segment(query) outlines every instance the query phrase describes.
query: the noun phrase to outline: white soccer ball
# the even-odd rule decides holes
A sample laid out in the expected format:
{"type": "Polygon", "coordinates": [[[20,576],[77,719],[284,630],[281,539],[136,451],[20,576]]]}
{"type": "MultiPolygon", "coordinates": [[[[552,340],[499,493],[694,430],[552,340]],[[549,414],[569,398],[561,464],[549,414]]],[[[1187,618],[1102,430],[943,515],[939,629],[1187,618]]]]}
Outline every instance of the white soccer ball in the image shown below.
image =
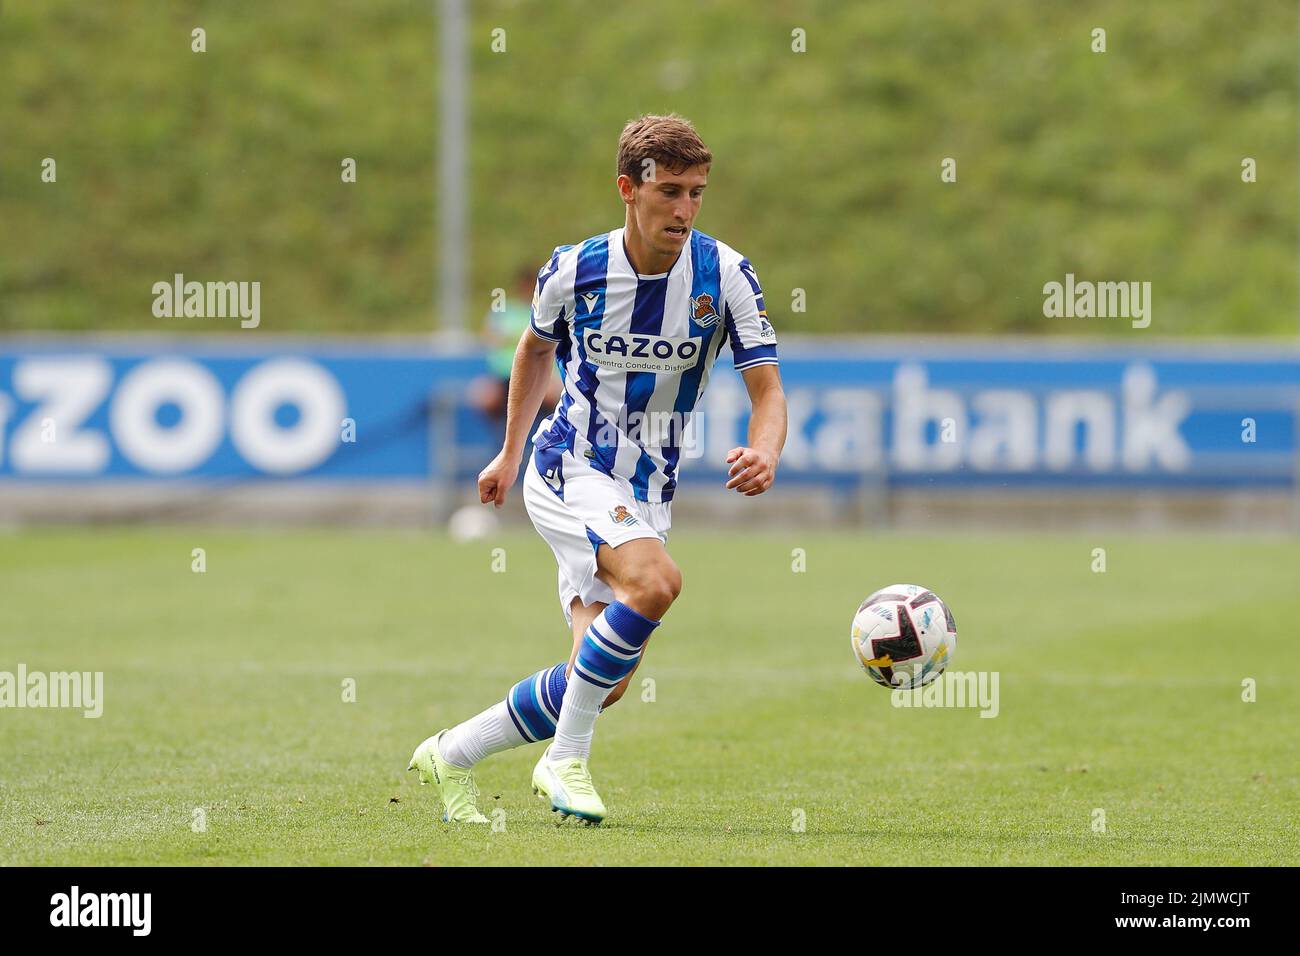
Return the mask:
{"type": "Polygon", "coordinates": [[[909,689],[925,685],[939,677],[956,651],[956,630],[954,618],[944,602],[932,591],[917,585],[899,584],[877,590],[861,604],[852,622],[851,645],[857,662],[875,682],[889,689],[909,689]]]}
{"type": "Polygon", "coordinates": [[[467,543],[485,538],[493,534],[498,530],[499,522],[496,515],[489,509],[481,505],[471,505],[460,508],[451,515],[448,525],[448,532],[455,543],[467,543]]]}

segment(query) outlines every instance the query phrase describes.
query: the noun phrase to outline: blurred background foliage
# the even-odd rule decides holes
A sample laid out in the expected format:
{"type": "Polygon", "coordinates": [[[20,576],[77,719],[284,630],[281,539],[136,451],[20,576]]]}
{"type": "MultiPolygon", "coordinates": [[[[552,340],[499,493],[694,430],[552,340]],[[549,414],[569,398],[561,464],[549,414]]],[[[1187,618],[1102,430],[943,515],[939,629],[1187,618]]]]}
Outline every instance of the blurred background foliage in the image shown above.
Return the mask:
{"type": "MultiPolygon", "coordinates": [[[[674,110],[694,120],[716,158],[699,227],[744,251],[756,264],[780,331],[1120,334],[1128,322],[1042,317],[1042,285],[1072,272],[1080,279],[1152,281],[1156,335],[1293,334],[1297,331],[1297,4],[1282,2],[872,2],[473,0],[471,13],[472,329],[521,265],[538,266],[554,247],[622,224],[613,182],[616,135],[627,118],[674,110]],[[958,182],[940,182],[942,158],[958,160],[958,182]],[[1258,183],[1241,182],[1242,158],[1258,161],[1258,183]],[[1106,29],[1107,53],[1091,52],[1093,28],[1106,29]],[[793,289],[806,290],[807,312],[790,313],[793,289]],[[791,51],[793,29],[806,31],[806,53],[791,51]],[[505,30],[505,53],[491,52],[493,29],[505,30]]],[[[214,320],[153,318],[151,285],[180,271],[189,279],[262,281],[262,329],[274,332],[425,332],[436,326],[436,5],[430,0],[113,0],[5,0],[0,26],[0,330],[232,331],[214,320]],[[58,184],[39,181],[44,157],[57,160],[58,184]],[[342,158],[357,159],[358,182],[340,182],[342,158]],[[207,53],[190,52],[190,30],[207,30],[207,53]]]]}

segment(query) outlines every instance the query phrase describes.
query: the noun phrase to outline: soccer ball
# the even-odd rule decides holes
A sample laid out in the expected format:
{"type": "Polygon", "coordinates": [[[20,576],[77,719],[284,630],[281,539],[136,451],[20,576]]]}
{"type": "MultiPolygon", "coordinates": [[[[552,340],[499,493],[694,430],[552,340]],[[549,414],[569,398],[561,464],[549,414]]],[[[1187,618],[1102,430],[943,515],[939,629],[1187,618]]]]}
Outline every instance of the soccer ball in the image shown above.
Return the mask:
{"type": "Polygon", "coordinates": [[[485,509],[482,505],[468,505],[459,509],[451,515],[448,524],[449,535],[457,543],[467,543],[485,538],[497,531],[499,523],[496,515],[490,510],[485,509]]]}
{"type": "Polygon", "coordinates": [[[857,662],[875,682],[889,689],[910,689],[928,684],[942,674],[956,648],[956,628],[952,613],[935,593],[918,585],[898,584],[876,591],[861,604],[852,622],[851,645],[857,662]]]}

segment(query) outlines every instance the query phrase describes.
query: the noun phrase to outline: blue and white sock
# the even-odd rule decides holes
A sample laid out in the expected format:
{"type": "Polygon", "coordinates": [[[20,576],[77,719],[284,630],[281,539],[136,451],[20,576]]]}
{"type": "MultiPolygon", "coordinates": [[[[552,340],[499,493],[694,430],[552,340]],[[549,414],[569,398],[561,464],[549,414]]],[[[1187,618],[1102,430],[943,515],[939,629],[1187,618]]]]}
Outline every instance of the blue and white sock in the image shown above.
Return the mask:
{"type": "Polygon", "coordinates": [[[443,758],[455,766],[469,768],[489,755],[529,743],[548,739],[554,735],[567,685],[566,661],[542,670],[518,682],[508,693],[505,699],[455,727],[443,735],[439,745],[443,758]]]}
{"type": "Polygon", "coordinates": [[[549,756],[550,761],[589,756],[595,723],[603,702],[613,688],[633,670],[640,658],[644,644],[660,622],[648,619],[620,601],[607,606],[588,628],[581,643],[567,690],[564,696],[549,756]]]}

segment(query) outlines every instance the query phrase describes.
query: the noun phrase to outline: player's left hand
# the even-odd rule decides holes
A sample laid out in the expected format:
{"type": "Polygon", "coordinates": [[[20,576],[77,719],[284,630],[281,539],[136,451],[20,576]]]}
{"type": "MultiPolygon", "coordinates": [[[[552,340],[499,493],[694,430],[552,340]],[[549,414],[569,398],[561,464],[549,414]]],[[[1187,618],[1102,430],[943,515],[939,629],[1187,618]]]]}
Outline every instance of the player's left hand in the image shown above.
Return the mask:
{"type": "Polygon", "coordinates": [[[728,453],[726,461],[730,466],[729,475],[730,479],[725,487],[748,496],[754,496],[762,493],[770,488],[774,480],[777,463],[776,456],[767,452],[747,447],[736,447],[728,453]]]}

